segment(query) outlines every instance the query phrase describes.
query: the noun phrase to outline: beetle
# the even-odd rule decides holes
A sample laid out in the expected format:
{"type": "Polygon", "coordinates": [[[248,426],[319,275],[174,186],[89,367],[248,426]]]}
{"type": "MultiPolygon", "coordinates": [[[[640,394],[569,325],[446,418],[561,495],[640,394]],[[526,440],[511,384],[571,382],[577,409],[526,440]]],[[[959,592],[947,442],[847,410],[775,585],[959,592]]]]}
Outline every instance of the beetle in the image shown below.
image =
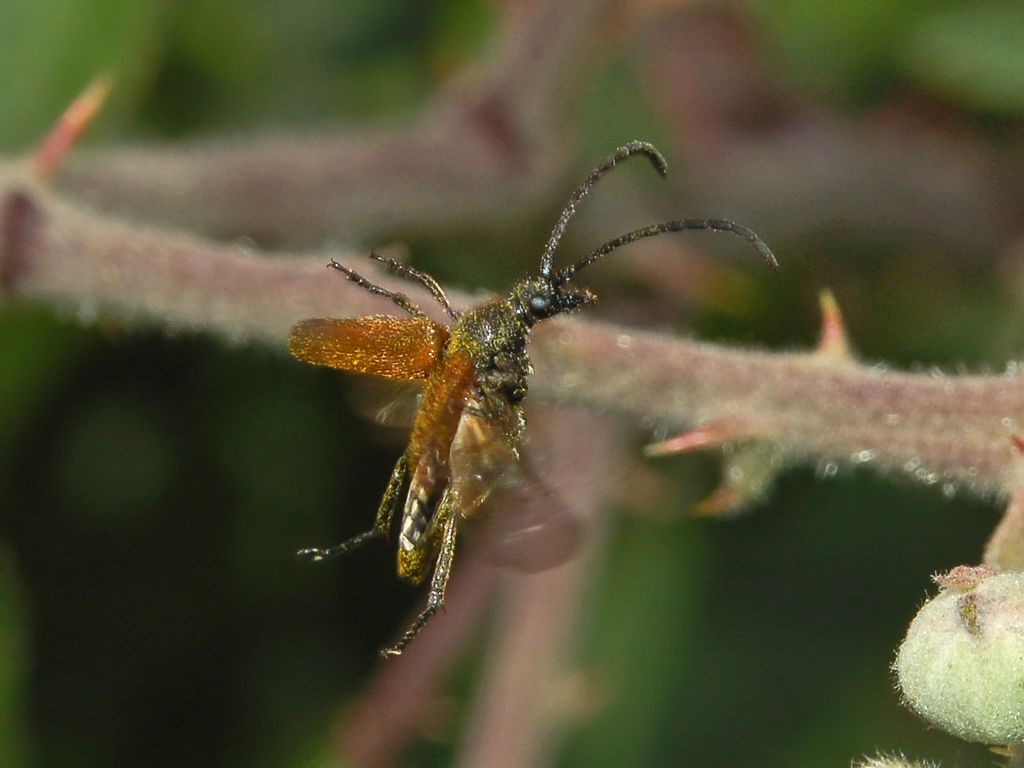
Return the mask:
{"type": "Polygon", "coordinates": [[[516,464],[526,423],[521,403],[528,393],[527,378],[533,372],[526,349],[533,325],[552,316],[575,311],[595,301],[596,295],[573,284],[576,274],[621,246],[656,235],[687,230],[711,230],[731,233],[746,239],[772,268],[779,266],[769,247],[754,232],[727,219],[690,219],[663,221],[614,238],[569,266],[555,270],[554,253],[577,206],[604,174],[632,156],[646,156],[661,176],[668,174],[663,154],[647,142],[633,141],[619,148],[592,171],[573,192],[544,245],[538,272],[517,282],[508,294],[462,312],[453,307],[434,277],[374,253],[369,255],[396,275],[423,285],[451,318],[447,326],[433,320],[404,294],[383,288],[333,259],[328,265],[365,290],[389,299],[408,316],[374,315],[350,319],[315,318],[301,321],[290,330],[289,351],[298,361],[421,384],[422,390],[408,445],[395,464],[371,529],[329,548],[303,548],[297,555],[316,562],[344,554],[371,540],[387,536],[395,513],[402,506],[397,547],[397,575],[418,585],[432,572],[427,604],[394,644],[380,651],[384,657],[399,656],[443,603],[455,553],[459,522],[475,515],[508,467],[516,464]]]}

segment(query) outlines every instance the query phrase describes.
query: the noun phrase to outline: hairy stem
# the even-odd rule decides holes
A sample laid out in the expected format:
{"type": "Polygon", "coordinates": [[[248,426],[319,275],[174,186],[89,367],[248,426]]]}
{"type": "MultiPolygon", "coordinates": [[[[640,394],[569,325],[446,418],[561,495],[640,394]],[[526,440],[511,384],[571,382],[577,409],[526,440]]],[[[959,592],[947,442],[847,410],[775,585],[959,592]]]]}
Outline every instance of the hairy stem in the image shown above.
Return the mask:
{"type": "Polygon", "coordinates": [[[627,412],[643,424],[719,424],[736,438],[769,439],[798,457],[817,457],[837,462],[872,463],[881,468],[907,472],[926,483],[962,484],[981,491],[1016,487],[1022,478],[1021,460],[1012,440],[1024,409],[1024,389],[1018,375],[954,376],[894,372],[832,359],[816,354],[755,352],[701,343],[666,335],[573,321],[562,325],[533,349],[546,396],[627,412]]]}
{"type": "MultiPolygon", "coordinates": [[[[981,490],[1007,490],[1021,483],[1021,459],[1012,441],[1024,408],[1024,392],[1018,375],[946,376],[893,372],[817,354],[756,352],[697,342],[671,335],[631,329],[595,322],[586,315],[539,324],[530,349],[538,371],[530,383],[533,398],[580,404],[629,415],[642,427],[680,428],[691,424],[712,424],[727,436],[775,441],[792,456],[870,463],[884,469],[908,472],[927,483],[958,484],[981,490]]],[[[130,320],[146,319],[172,330],[185,329],[213,333],[229,339],[265,343],[283,350],[290,325],[310,316],[349,316],[390,311],[387,305],[345,281],[333,279],[324,268],[329,256],[353,263],[357,257],[350,253],[290,254],[273,258],[232,245],[119,221],[66,202],[49,192],[21,165],[0,165],[0,272],[11,295],[53,303],[89,320],[99,311],[130,320]]],[[[449,293],[457,307],[471,303],[469,296],[449,293]]],[[[382,275],[373,278],[394,286],[394,277],[382,275]]]]}

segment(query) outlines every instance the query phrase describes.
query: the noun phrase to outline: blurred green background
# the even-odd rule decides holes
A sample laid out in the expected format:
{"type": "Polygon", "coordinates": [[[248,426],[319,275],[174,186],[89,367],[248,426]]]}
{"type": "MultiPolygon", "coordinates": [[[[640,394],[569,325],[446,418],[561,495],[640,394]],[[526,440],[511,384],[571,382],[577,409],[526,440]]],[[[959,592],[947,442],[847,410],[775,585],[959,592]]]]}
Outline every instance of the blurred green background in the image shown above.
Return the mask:
{"type": "MultiPolygon", "coordinates": [[[[348,404],[349,379],[292,363],[277,350],[229,346],[216,339],[167,335],[104,321],[84,326],[46,308],[7,302],[0,312],[0,766],[301,766],[329,764],[336,723],[376,670],[375,656],[422,595],[397,583],[382,547],[371,547],[327,568],[295,563],[293,549],[342,537],[367,525],[402,439],[363,421],[348,404]]],[[[721,468],[715,456],[702,454],[649,465],[672,488],[653,510],[622,503],[579,638],[583,658],[612,691],[605,707],[569,731],[559,765],[836,766],[883,748],[960,765],[989,765],[990,754],[930,730],[899,706],[887,665],[935,570],[977,561],[1000,504],[850,468],[827,480],[812,462],[783,473],[767,501],[736,521],[697,520],[684,512],[714,489],[721,468]]],[[[4,0],[0,7],[0,147],[9,156],[27,151],[93,73],[110,69],[119,76],[112,102],[87,140],[94,147],[329,125],[336,121],[393,124],[412,118],[444,84],[483,55],[501,20],[502,6],[481,2],[386,0],[247,2],[236,0],[4,0]]],[[[1018,212],[1024,80],[1024,9],[1017,3],[780,0],[740,4],[713,14],[713,23],[742,31],[743,51],[767,72],[786,109],[732,104],[747,135],[787,124],[793,113],[824,115],[850,129],[894,130],[893,152],[938,133],[967,158],[987,158],[1002,215],[1018,212]]],[[[861,354],[897,367],[1001,368],[1020,353],[1016,217],[991,238],[948,243],[933,233],[798,216],[788,226],[785,183],[775,199],[783,219],[744,219],[771,243],[786,267],[777,278],[750,268],[740,304],[714,285],[667,314],[676,328],[712,340],[782,349],[807,348],[817,337],[817,291],[834,289],[861,354]]],[[[676,175],[686,184],[689,157],[662,94],[657,61],[645,56],[645,24],[708,22],[703,10],[650,6],[642,19],[595,57],[570,120],[582,170],[630,137],[666,139],[676,175]]],[[[443,283],[497,289],[531,266],[560,199],[522,230],[393,232],[443,283]]],[[[455,675],[450,722],[406,753],[406,765],[447,765],[475,685],[472,673],[455,675]]],[[[595,311],[651,300],[651,285],[623,278],[622,297],[595,311]]],[[[856,183],[836,171],[829,196],[859,195],[856,183]]],[[[699,77],[717,83],[714,56],[699,77]]]]}

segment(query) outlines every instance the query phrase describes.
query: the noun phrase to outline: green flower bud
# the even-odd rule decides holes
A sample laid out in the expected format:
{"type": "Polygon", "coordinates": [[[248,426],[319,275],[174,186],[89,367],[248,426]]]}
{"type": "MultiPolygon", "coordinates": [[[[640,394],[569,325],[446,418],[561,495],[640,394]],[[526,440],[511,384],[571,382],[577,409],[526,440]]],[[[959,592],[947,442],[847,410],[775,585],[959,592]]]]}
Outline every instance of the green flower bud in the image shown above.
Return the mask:
{"type": "Polygon", "coordinates": [[[941,592],[922,607],[910,625],[894,665],[905,703],[928,721],[963,740],[994,744],[1024,743],[1024,573],[1001,573],[989,567],[961,567],[936,578],[941,592]]]}

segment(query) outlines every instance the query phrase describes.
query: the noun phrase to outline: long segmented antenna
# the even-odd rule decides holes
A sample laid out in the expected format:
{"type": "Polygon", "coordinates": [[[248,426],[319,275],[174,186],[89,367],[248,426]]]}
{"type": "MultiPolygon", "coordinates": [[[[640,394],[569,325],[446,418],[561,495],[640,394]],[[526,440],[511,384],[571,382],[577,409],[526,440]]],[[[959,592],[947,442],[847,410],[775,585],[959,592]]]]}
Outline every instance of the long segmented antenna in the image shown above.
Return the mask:
{"type": "Polygon", "coordinates": [[[553,229],[542,253],[540,275],[549,280],[552,274],[554,253],[564,233],[569,221],[575,212],[576,205],[587,195],[595,183],[606,173],[612,169],[619,163],[637,154],[645,154],[662,177],[667,176],[667,164],[661,153],[650,142],[632,141],[618,149],[588,175],[586,179],[574,190],[553,229]]]}
{"type": "Polygon", "coordinates": [[[751,244],[772,269],[778,269],[778,262],[766,243],[754,231],[726,219],[686,219],[658,223],[635,230],[607,242],[581,259],[575,264],[559,271],[554,279],[555,284],[563,284],[571,279],[576,272],[586,267],[620,247],[641,239],[671,232],[678,232],[686,230],[707,230],[731,233],[741,237],[751,244]]]}

